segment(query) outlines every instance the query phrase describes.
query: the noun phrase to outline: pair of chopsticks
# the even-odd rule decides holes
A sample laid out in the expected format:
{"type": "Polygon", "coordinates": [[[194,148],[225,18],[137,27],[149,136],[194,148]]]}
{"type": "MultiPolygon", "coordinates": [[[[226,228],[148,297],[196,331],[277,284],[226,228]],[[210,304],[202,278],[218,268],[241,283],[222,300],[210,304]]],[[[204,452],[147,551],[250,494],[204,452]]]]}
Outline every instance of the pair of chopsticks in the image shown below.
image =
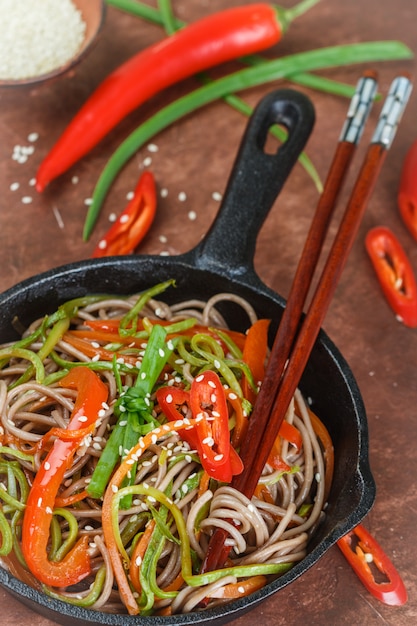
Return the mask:
{"type": "MultiPolygon", "coordinates": [[[[356,236],[362,218],[388,151],[391,145],[412,89],[411,81],[405,76],[398,76],[391,85],[346,208],[333,243],[307,310],[303,319],[303,312],[336,203],[350,164],[362,134],[377,91],[377,82],[375,73],[368,72],[358,81],[319,202],[303,249],[290,292],[273,344],[265,376],[250,418],[247,434],[240,453],[244,466],[244,471],[233,479],[232,486],[251,499],[292,398],[298,386],[356,236]]],[[[231,548],[227,541],[228,531],[219,528],[212,534],[201,571],[205,572],[223,567],[231,548]]]]}

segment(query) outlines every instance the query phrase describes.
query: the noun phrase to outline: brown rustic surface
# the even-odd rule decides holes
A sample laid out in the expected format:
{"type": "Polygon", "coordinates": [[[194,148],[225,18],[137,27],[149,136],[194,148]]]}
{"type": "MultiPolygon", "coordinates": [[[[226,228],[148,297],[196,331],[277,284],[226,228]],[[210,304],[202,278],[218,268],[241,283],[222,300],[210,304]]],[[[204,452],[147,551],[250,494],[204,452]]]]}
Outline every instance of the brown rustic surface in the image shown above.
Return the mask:
{"type": "MultiPolygon", "coordinates": [[[[175,253],[187,250],[203,235],[214,216],[218,205],[211,195],[223,190],[246,120],[222,103],[216,103],[178,123],[155,139],[160,149],[153,156],[144,147],[115,183],[90,243],[82,243],[81,234],[86,204],[100,171],[121,139],[163,104],[194,85],[194,80],[163,94],[125,120],[103,143],[40,196],[30,184],[41,160],[77,109],[105,75],[133,52],[161,38],[160,29],[109,8],[106,24],[96,47],[73,75],[35,89],[0,90],[0,291],[36,273],[64,263],[88,257],[101,234],[107,229],[109,213],[121,211],[146,156],[152,156],[152,168],[160,187],[168,188],[168,198],[160,200],[157,218],[139,253],[175,253]],[[32,132],[40,133],[35,152],[24,165],[11,160],[14,145],[28,145],[27,136],[32,132]],[[34,201],[23,205],[21,197],[30,195],[34,201]],[[177,199],[180,191],[188,194],[185,203],[177,199]],[[20,190],[10,191],[10,184],[20,182],[20,190]],[[74,175],[79,177],[78,185],[71,182],[74,175]],[[189,211],[195,211],[195,219],[190,219],[189,211]]],[[[364,236],[369,228],[380,223],[390,226],[400,238],[417,272],[417,246],[402,224],[396,208],[396,194],[402,160],[413,138],[417,136],[417,93],[414,93],[374,194],[325,324],[325,328],[347,359],[361,388],[369,419],[371,464],[378,490],[376,503],[366,522],[402,574],[409,593],[408,603],[400,608],[386,607],[370,596],[355,576],[336,547],[330,550],[320,562],[303,577],[252,612],[232,623],[238,626],[248,626],[255,622],[292,626],[306,621],[310,624],[407,626],[417,622],[415,520],[417,511],[415,434],[417,430],[417,330],[409,330],[397,322],[382,298],[364,250],[364,236]]],[[[333,44],[383,39],[401,39],[417,52],[416,26],[417,10],[415,0],[326,0],[295,23],[275,53],[286,54],[333,44]]],[[[264,281],[285,297],[318,195],[304,171],[298,165],[259,237],[256,266],[264,281]]],[[[316,104],[317,124],[307,149],[323,178],[326,174],[346,110],[346,100],[305,90],[316,104]]],[[[8,626],[26,622],[36,626],[53,626],[51,622],[27,609],[0,589],[1,624],[8,626]]],[[[242,0],[175,0],[178,17],[188,21],[226,6],[242,4],[242,0]]],[[[415,72],[415,61],[378,65],[381,90],[385,93],[393,77],[403,69],[415,72]]],[[[362,68],[352,67],[325,73],[354,85],[362,68]]],[[[254,105],[268,87],[252,89],[244,97],[254,105]]],[[[372,116],[373,123],[380,107],[376,106],[372,116]]],[[[358,157],[351,174],[357,169],[358,157]]]]}

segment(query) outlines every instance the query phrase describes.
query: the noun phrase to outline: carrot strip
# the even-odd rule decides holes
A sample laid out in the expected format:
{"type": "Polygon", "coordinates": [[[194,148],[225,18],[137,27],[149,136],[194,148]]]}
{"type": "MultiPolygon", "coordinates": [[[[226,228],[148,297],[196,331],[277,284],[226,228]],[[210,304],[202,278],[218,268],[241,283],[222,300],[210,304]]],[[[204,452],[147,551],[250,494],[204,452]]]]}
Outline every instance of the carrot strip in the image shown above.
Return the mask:
{"type": "Polygon", "coordinates": [[[148,546],[156,524],[155,520],[151,518],[142,535],[138,541],[132,554],[129,572],[130,579],[133,586],[138,593],[141,593],[142,588],[140,580],[140,574],[141,564],[148,546]]]}
{"type": "Polygon", "coordinates": [[[199,485],[198,494],[198,498],[199,498],[208,490],[210,481],[210,475],[205,471],[204,471],[201,477],[199,485]]]}
{"type": "Polygon", "coordinates": [[[55,507],[59,508],[71,506],[72,505],[83,500],[88,497],[88,493],[84,490],[70,496],[64,497],[57,496],[55,500],[55,507]]]}
{"type": "Polygon", "coordinates": [[[137,363],[138,358],[127,355],[121,355],[119,354],[101,347],[94,347],[90,341],[82,339],[73,335],[73,331],[69,331],[63,334],[63,340],[90,358],[97,357],[104,361],[112,361],[115,355],[119,358],[122,358],[125,362],[135,366],[137,363]]]}
{"type": "Polygon", "coordinates": [[[257,486],[255,489],[254,495],[260,500],[262,500],[267,503],[274,504],[274,500],[271,494],[266,486],[260,483],[259,482],[257,486]]]}
{"type": "Polygon", "coordinates": [[[231,441],[232,446],[236,449],[238,449],[246,433],[247,428],[248,424],[248,417],[244,414],[241,400],[236,395],[231,389],[225,389],[227,400],[232,406],[235,414],[235,418],[236,422],[233,431],[231,441]]]}
{"type": "Polygon", "coordinates": [[[165,592],[178,591],[184,583],[184,579],[182,575],[181,570],[177,575],[176,577],[170,584],[163,588],[164,593],[165,592]]]}
{"type": "Polygon", "coordinates": [[[266,576],[258,575],[236,583],[230,583],[224,586],[214,590],[210,593],[208,593],[208,597],[215,598],[234,599],[244,597],[264,587],[267,581],[266,576]]]}

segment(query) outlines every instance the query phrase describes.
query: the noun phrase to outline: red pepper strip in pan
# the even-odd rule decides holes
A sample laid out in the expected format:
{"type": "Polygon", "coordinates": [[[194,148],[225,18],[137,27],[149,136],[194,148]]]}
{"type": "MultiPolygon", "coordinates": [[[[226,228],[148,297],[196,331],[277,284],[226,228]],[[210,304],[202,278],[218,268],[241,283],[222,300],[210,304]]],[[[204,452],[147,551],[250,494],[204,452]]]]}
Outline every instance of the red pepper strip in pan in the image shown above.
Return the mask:
{"type": "Polygon", "coordinates": [[[411,264],[404,250],[398,240],[390,229],[381,226],[371,229],[368,233],[365,240],[366,248],[380,283],[382,289],[389,304],[400,320],[407,326],[413,328],[417,326],[417,285],[411,264]]]}
{"type": "Polygon", "coordinates": [[[267,49],[279,42],[292,20],[320,0],[303,0],[298,6],[287,10],[263,2],[224,10],[208,16],[178,31],[174,34],[138,53],[110,74],[93,93],[75,116],[41,164],[36,177],[36,189],[42,192],[50,181],[64,172],[86,154],[128,114],[160,91],[202,71],[231,60],[267,49]]]}
{"type": "Polygon", "coordinates": [[[398,205],[401,216],[405,224],[413,237],[417,242],[417,139],[409,149],[404,160],[400,180],[398,195],[398,205]]]}
{"type": "Polygon", "coordinates": [[[338,546],[357,575],[368,591],[376,598],[387,605],[398,606],[403,605],[407,600],[407,592],[403,582],[398,572],[391,561],[378,543],[366,529],[360,524],[338,541],[338,546]],[[380,582],[376,580],[369,564],[370,562],[374,564],[379,571],[387,580],[380,582]]]}
{"type": "Polygon", "coordinates": [[[202,466],[211,477],[222,482],[230,482],[233,475],[241,472],[243,468],[240,458],[230,442],[230,435],[228,427],[228,413],[224,390],[218,377],[213,371],[207,371],[193,381],[190,392],[175,387],[163,387],[158,390],[156,395],[158,403],[169,421],[184,419],[184,415],[179,408],[184,405],[191,409],[194,418],[198,419],[198,415],[205,415],[193,429],[182,429],[181,436],[193,449],[197,450],[202,466]]]}
{"type": "MultiPolygon", "coordinates": [[[[271,320],[263,319],[258,320],[249,328],[243,351],[242,359],[249,367],[252,373],[254,379],[257,384],[262,382],[265,374],[265,364],[267,356],[268,344],[268,330],[271,320]]],[[[245,377],[242,382],[242,389],[245,396],[253,405],[256,399],[256,394],[245,377]]]]}
{"type": "MultiPolygon", "coordinates": [[[[24,515],[22,533],[22,550],[27,566],[37,579],[45,584],[57,587],[65,587],[75,584],[87,576],[92,571],[88,552],[88,536],[82,537],[60,562],[53,562],[48,559],[47,547],[49,536],[49,531],[55,500],[65,472],[71,464],[73,456],[82,441],[78,438],[65,440],[57,437],[52,447],[35,476],[27,501],[24,515]]],[[[94,372],[82,366],[73,368],[59,383],[62,387],[77,389],[78,393],[67,431],[81,431],[96,422],[103,403],[107,400],[108,394],[107,388],[94,372]]]]}
{"type": "Polygon", "coordinates": [[[139,180],[134,192],[133,197],[117,220],[109,230],[106,235],[102,238],[93,252],[92,257],[98,257],[120,255],[124,255],[132,253],[145,236],[152,224],[156,213],[157,199],[154,177],[150,171],[144,171],[139,180]]]}

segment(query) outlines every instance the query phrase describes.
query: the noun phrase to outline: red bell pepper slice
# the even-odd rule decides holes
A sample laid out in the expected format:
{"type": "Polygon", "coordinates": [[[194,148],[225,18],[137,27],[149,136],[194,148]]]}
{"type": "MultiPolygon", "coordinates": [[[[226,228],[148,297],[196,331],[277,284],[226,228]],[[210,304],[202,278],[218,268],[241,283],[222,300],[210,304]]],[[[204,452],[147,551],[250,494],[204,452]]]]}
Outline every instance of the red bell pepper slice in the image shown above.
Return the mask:
{"type": "Polygon", "coordinates": [[[81,366],[72,369],[60,382],[60,386],[78,390],[78,392],[71,418],[67,428],[68,431],[77,431],[81,434],[77,438],[65,437],[56,439],[35,476],[27,501],[23,519],[22,536],[22,550],[27,566],[40,582],[55,587],[65,587],[75,584],[91,573],[90,559],[87,550],[89,537],[83,536],[59,563],[48,560],[48,548],[49,531],[56,498],[66,470],[70,467],[74,455],[82,440],[82,435],[89,426],[94,426],[103,404],[107,400],[108,391],[106,386],[92,370],[81,366]]]}
{"type": "Polygon", "coordinates": [[[399,187],[397,200],[400,214],[406,226],[413,237],[417,242],[417,139],[409,149],[405,157],[402,168],[399,187]]]}
{"type": "Polygon", "coordinates": [[[365,240],[366,249],[370,258],[384,294],[390,306],[400,320],[407,326],[413,328],[417,326],[417,285],[412,266],[401,244],[390,229],[381,226],[371,229],[368,233],[365,240]]]}
{"type": "Polygon", "coordinates": [[[338,541],[338,546],[357,575],[368,591],[376,598],[385,604],[395,606],[402,606],[407,600],[407,592],[403,582],[398,572],[375,538],[360,524],[338,541]],[[376,580],[369,564],[371,561],[379,571],[387,580],[380,583],[376,580]]]}
{"type": "Polygon", "coordinates": [[[133,252],[145,236],[152,224],[156,213],[157,199],[155,182],[153,174],[149,171],[144,171],[140,178],[134,191],[133,197],[117,220],[100,241],[93,252],[92,257],[98,257],[129,254],[133,252]]]}
{"type": "Polygon", "coordinates": [[[236,451],[230,443],[230,435],[228,425],[228,413],[225,393],[220,380],[216,373],[212,371],[206,371],[193,381],[190,392],[175,387],[163,387],[158,390],[156,395],[158,404],[169,421],[185,419],[180,407],[185,405],[191,410],[193,418],[198,420],[198,424],[191,428],[182,430],[181,436],[191,447],[197,451],[204,469],[211,477],[222,482],[230,482],[233,475],[241,473],[243,469],[242,461],[236,451]]]}
{"type": "MultiPolygon", "coordinates": [[[[271,320],[265,319],[259,319],[249,328],[243,350],[242,359],[249,367],[252,373],[254,379],[257,384],[262,382],[265,375],[265,364],[267,356],[268,346],[268,331],[271,320]]],[[[251,387],[247,379],[245,377],[242,382],[242,388],[245,396],[253,405],[256,399],[256,394],[251,387]]]]}

